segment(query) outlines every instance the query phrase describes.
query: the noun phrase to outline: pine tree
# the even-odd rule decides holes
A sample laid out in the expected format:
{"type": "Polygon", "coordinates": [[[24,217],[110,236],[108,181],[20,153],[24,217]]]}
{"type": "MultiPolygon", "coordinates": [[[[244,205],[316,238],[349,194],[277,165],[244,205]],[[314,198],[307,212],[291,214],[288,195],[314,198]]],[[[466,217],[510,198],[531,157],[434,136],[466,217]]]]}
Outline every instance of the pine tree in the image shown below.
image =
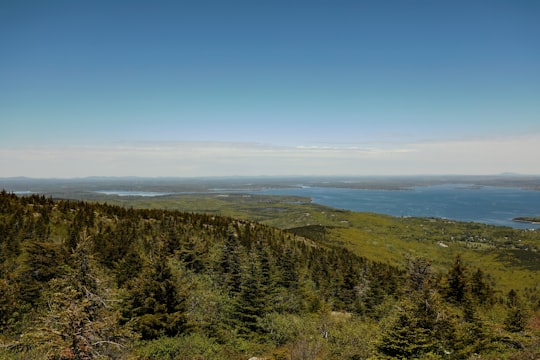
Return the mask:
{"type": "Polygon", "coordinates": [[[236,300],[236,308],[234,312],[239,322],[240,328],[242,333],[256,332],[259,328],[259,321],[266,311],[268,306],[266,295],[266,289],[264,289],[262,284],[263,278],[260,263],[252,252],[250,261],[242,275],[242,281],[240,291],[236,300]]]}
{"type": "Polygon", "coordinates": [[[296,254],[294,250],[291,245],[286,245],[281,257],[279,264],[278,264],[282,274],[281,281],[281,285],[286,288],[291,289],[295,289],[298,287],[299,277],[298,269],[297,268],[299,261],[296,254]]]}
{"type": "Polygon", "coordinates": [[[64,253],[60,247],[54,243],[35,241],[26,241],[23,248],[22,263],[15,275],[16,279],[19,284],[21,299],[27,303],[34,304],[38,302],[40,297],[41,291],[48,281],[61,274],[63,270],[62,264],[66,262],[64,253]]]}
{"type": "Polygon", "coordinates": [[[143,267],[143,262],[139,254],[135,250],[131,249],[124,257],[119,260],[115,262],[115,276],[117,284],[121,287],[125,285],[129,280],[136,278],[139,274],[143,267]]]}
{"type": "Polygon", "coordinates": [[[429,282],[431,278],[432,274],[432,267],[431,262],[423,258],[413,258],[408,260],[407,267],[408,265],[408,288],[412,291],[423,291],[425,288],[430,286],[429,282]]]}
{"type": "Polygon", "coordinates": [[[101,358],[113,358],[125,351],[127,341],[132,335],[127,329],[118,327],[119,312],[112,307],[115,303],[113,295],[97,273],[96,265],[89,255],[89,238],[83,236],[73,251],[71,262],[73,266],[64,276],[51,279],[43,295],[47,303],[45,310],[37,320],[33,329],[23,336],[23,343],[31,344],[42,354],[48,354],[49,358],[60,359],[74,359],[81,360],[101,358]]]}
{"type": "Polygon", "coordinates": [[[486,305],[491,304],[494,300],[494,292],[492,287],[487,280],[485,275],[483,271],[479,268],[472,274],[471,281],[471,295],[479,304],[486,305]]]}
{"type": "Polygon", "coordinates": [[[198,273],[203,271],[205,267],[204,257],[208,252],[208,242],[194,236],[190,236],[181,243],[180,248],[176,252],[177,257],[184,262],[187,269],[192,270],[198,273]]]}
{"type": "Polygon", "coordinates": [[[185,303],[187,295],[182,289],[177,288],[177,284],[165,257],[159,253],[149,264],[145,266],[139,276],[127,284],[127,289],[124,312],[124,321],[128,322],[144,339],[153,339],[162,336],[174,336],[182,333],[186,327],[185,303]]]}
{"type": "Polygon", "coordinates": [[[507,315],[504,323],[506,331],[515,332],[521,332],[525,330],[526,322],[527,316],[526,318],[525,310],[522,304],[521,300],[516,291],[512,288],[507,295],[507,299],[506,303],[507,307],[507,315]]]}
{"type": "Polygon", "coordinates": [[[460,255],[458,255],[455,260],[453,265],[447,276],[447,285],[445,293],[445,298],[451,302],[457,304],[461,304],[465,297],[467,293],[468,280],[467,278],[466,269],[464,265],[460,255]]]}
{"type": "Polygon", "coordinates": [[[229,227],[226,240],[223,246],[219,269],[221,272],[221,283],[228,291],[232,297],[236,296],[240,291],[241,283],[241,256],[242,248],[238,239],[238,236],[232,227],[229,227]]]}
{"type": "Polygon", "coordinates": [[[453,342],[454,354],[457,358],[467,358],[476,353],[480,353],[486,349],[491,343],[491,338],[482,320],[478,314],[477,308],[475,302],[471,299],[470,295],[466,295],[461,305],[463,312],[463,317],[461,318],[456,326],[456,335],[453,342]]]}
{"type": "Polygon", "coordinates": [[[407,296],[400,300],[395,311],[386,321],[388,322],[376,344],[377,349],[384,355],[401,359],[420,358],[452,351],[455,329],[453,322],[435,287],[429,263],[422,259],[412,259],[409,263],[409,283],[406,292],[407,296]]]}
{"type": "Polygon", "coordinates": [[[438,350],[437,341],[433,329],[430,327],[418,317],[419,304],[415,304],[408,300],[404,300],[399,303],[397,311],[389,327],[384,331],[382,336],[376,344],[378,351],[387,356],[394,358],[405,359],[420,358],[425,354],[438,350]]]}
{"type": "Polygon", "coordinates": [[[11,326],[18,316],[18,310],[19,306],[18,301],[18,290],[15,284],[11,282],[8,278],[0,278],[0,328],[4,329],[5,332],[11,326]]]}

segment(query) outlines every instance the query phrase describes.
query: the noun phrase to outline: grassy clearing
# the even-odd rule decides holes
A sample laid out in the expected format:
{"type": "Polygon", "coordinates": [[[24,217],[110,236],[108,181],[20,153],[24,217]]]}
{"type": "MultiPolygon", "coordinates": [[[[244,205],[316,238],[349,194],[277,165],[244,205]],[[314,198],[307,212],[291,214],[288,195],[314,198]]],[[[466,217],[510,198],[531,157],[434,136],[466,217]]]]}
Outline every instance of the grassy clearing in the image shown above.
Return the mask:
{"type": "Polygon", "coordinates": [[[371,214],[352,213],[350,217],[350,226],[346,228],[335,228],[330,230],[330,234],[340,243],[356,253],[371,259],[397,265],[404,264],[407,257],[421,257],[431,260],[435,267],[441,270],[448,269],[457,255],[461,254],[468,267],[472,269],[479,268],[488,273],[501,289],[540,288],[540,253],[534,243],[539,244],[540,233],[476,224],[454,222],[432,219],[403,219],[371,214]]]}

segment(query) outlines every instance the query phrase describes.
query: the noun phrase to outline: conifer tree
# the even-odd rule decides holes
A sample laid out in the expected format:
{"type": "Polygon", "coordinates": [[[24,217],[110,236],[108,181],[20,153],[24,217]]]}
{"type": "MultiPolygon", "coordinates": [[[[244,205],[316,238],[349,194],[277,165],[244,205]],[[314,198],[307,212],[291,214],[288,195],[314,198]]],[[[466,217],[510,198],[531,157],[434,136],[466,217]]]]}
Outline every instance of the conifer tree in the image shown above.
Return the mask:
{"type": "Polygon", "coordinates": [[[423,258],[410,258],[407,263],[408,269],[408,285],[409,291],[423,291],[425,288],[430,286],[429,282],[431,278],[432,274],[432,267],[431,262],[423,258]]]}
{"type": "Polygon", "coordinates": [[[454,263],[452,267],[447,276],[447,286],[445,291],[445,295],[446,299],[456,304],[461,304],[465,297],[467,293],[468,280],[467,278],[466,269],[464,265],[460,255],[458,255],[455,259],[454,263]]]}
{"type": "Polygon", "coordinates": [[[65,262],[65,257],[61,248],[57,245],[53,243],[36,241],[25,241],[22,257],[22,263],[16,273],[16,278],[19,284],[21,299],[31,304],[38,302],[42,289],[48,281],[61,274],[63,270],[62,264],[65,262]]]}
{"type": "Polygon", "coordinates": [[[411,259],[409,263],[409,282],[405,297],[399,301],[395,310],[386,321],[388,322],[376,344],[377,349],[384,355],[401,359],[420,358],[430,355],[441,354],[452,351],[455,328],[447,311],[435,287],[429,263],[423,259],[411,259]]]}
{"type": "Polygon", "coordinates": [[[15,284],[11,282],[8,278],[4,278],[0,277],[0,328],[4,329],[6,332],[18,315],[17,311],[19,307],[18,300],[18,290],[15,284]]]}
{"type": "Polygon", "coordinates": [[[526,323],[526,319],[525,310],[522,304],[521,300],[516,291],[512,288],[507,295],[507,299],[506,303],[507,307],[507,315],[504,323],[505,325],[505,329],[511,332],[520,332],[525,330],[526,323]]]}
{"type": "Polygon", "coordinates": [[[407,299],[400,302],[396,313],[389,327],[384,331],[382,336],[377,343],[377,349],[383,354],[392,358],[405,359],[420,358],[425,354],[438,350],[437,341],[433,329],[430,327],[418,317],[419,304],[415,304],[407,299]]]}
{"type": "Polygon", "coordinates": [[[467,358],[472,354],[481,352],[490,345],[492,339],[489,333],[486,329],[484,323],[480,317],[476,305],[468,293],[463,300],[461,306],[463,310],[463,317],[457,321],[459,322],[456,326],[456,335],[453,342],[454,346],[454,354],[456,358],[467,358]]]}
{"type": "Polygon", "coordinates": [[[128,281],[137,277],[140,273],[143,267],[143,262],[139,254],[135,250],[131,249],[124,257],[115,262],[114,270],[115,268],[115,278],[117,283],[119,287],[123,287],[128,281]]]}
{"type": "Polygon", "coordinates": [[[124,317],[134,329],[145,339],[153,339],[162,336],[174,336],[184,332],[186,325],[185,303],[187,296],[183,289],[177,288],[177,284],[165,257],[162,253],[158,255],[145,267],[137,278],[127,284],[127,292],[125,302],[124,317]]]}
{"type": "Polygon", "coordinates": [[[485,275],[483,271],[479,268],[471,275],[471,295],[478,303],[483,305],[487,305],[493,302],[494,292],[492,287],[487,280],[485,275]]]}
{"type": "Polygon", "coordinates": [[[266,303],[268,304],[268,312],[273,308],[273,304],[277,293],[277,288],[279,280],[279,276],[275,259],[269,248],[263,243],[259,242],[256,247],[258,257],[260,264],[261,280],[260,280],[263,292],[261,295],[266,303]]]}
{"type": "Polygon", "coordinates": [[[242,333],[255,332],[259,329],[259,321],[268,309],[268,299],[266,295],[267,289],[265,289],[262,283],[263,279],[260,262],[253,252],[250,253],[251,260],[242,274],[242,280],[240,292],[236,300],[235,312],[238,319],[241,321],[239,323],[242,333]]]}
{"type": "Polygon", "coordinates": [[[73,268],[69,269],[64,276],[51,279],[43,295],[47,304],[43,313],[37,320],[33,330],[23,336],[23,342],[33,345],[43,355],[48,354],[49,358],[60,359],[74,359],[81,360],[101,358],[113,358],[125,351],[127,339],[132,336],[126,328],[120,328],[118,324],[119,312],[113,308],[115,302],[113,296],[100,278],[96,269],[96,265],[90,256],[89,251],[90,247],[88,237],[83,236],[71,254],[73,268]]]}
{"type": "Polygon", "coordinates": [[[194,236],[189,236],[181,243],[179,248],[176,252],[177,257],[184,262],[187,269],[192,270],[198,273],[204,270],[205,266],[204,257],[208,252],[208,242],[204,240],[194,236]]]}
{"type": "Polygon", "coordinates": [[[240,292],[241,282],[241,255],[242,249],[237,234],[234,229],[234,228],[230,227],[227,231],[227,237],[222,249],[222,253],[220,262],[221,280],[221,284],[227,289],[231,296],[235,296],[240,292]]]}
{"type": "Polygon", "coordinates": [[[282,276],[281,281],[281,285],[289,289],[294,289],[298,287],[299,275],[297,268],[297,265],[299,262],[294,250],[291,245],[286,245],[281,257],[279,264],[282,276]]]}

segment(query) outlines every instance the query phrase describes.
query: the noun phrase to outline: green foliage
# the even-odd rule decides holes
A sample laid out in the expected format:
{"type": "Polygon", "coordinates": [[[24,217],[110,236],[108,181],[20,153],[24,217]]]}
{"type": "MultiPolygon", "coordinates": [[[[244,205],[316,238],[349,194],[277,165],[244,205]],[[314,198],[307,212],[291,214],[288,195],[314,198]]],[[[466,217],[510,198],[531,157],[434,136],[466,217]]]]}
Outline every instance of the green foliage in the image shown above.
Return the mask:
{"type": "Polygon", "coordinates": [[[525,310],[521,302],[521,300],[516,291],[512,289],[507,295],[506,303],[508,310],[507,316],[504,322],[506,330],[513,332],[520,332],[525,330],[526,322],[526,317],[525,310]]]}
{"type": "Polygon", "coordinates": [[[425,286],[420,289],[410,289],[409,295],[398,302],[393,312],[385,321],[382,334],[376,345],[378,350],[386,356],[405,359],[412,358],[421,358],[429,354],[437,354],[441,355],[452,351],[455,328],[450,314],[438,295],[437,291],[430,286],[425,286]]]}
{"type": "Polygon", "coordinates": [[[329,344],[329,358],[336,359],[365,359],[369,358],[375,354],[373,340],[378,334],[378,327],[375,322],[361,321],[356,318],[347,318],[336,319],[333,325],[333,329],[329,334],[328,340],[329,344]]]}
{"type": "Polygon", "coordinates": [[[468,280],[465,268],[463,265],[462,260],[459,254],[455,259],[454,263],[447,276],[447,285],[445,293],[445,297],[450,301],[456,304],[461,304],[465,298],[468,290],[467,287],[468,280]]]}
{"type": "Polygon", "coordinates": [[[19,314],[17,313],[18,307],[17,299],[18,295],[18,287],[7,279],[0,279],[0,325],[2,328],[7,330],[16,321],[19,314]]]}
{"type": "Polygon", "coordinates": [[[455,260],[453,266],[445,277],[441,278],[432,272],[430,263],[422,259],[411,259],[409,263],[409,279],[408,286],[405,290],[407,296],[398,301],[394,310],[384,321],[383,330],[376,344],[378,350],[383,354],[392,358],[444,358],[459,359],[468,358],[474,354],[485,353],[496,347],[498,340],[486,326],[484,320],[479,317],[477,306],[485,305],[473,299],[471,288],[471,278],[467,276],[469,271],[458,256],[455,260]]]}
{"type": "Polygon", "coordinates": [[[277,346],[283,345],[289,343],[299,336],[301,333],[305,332],[305,328],[309,321],[307,316],[301,316],[293,314],[283,314],[272,312],[263,316],[259,321],[259,326],[277,346]]]}
{"type": "Polygon", "coordinates": [[[20,291],[19,295],[22,301],[32,304],[36,304],[40,299],[41,292],[46,282],[60,275],[64,270],[63,265],[67,260],[60,246],[54,243],[31,240],[27,240],[23,246],[23,251],[20,260],[21,265],[16,271],[15,279],[19,284],[20,291]]]}
{"type": "Polygon", "coordinates": [[[478,268],[472,275],[471,280],[471,285],[470,292],[471,290],[471,295],[476,302],[482,305],[488,305],[492,304],[495,300],[495,294],[493,288],[489,282],[485,274],[482,270],[478,268]]]}
{"type": "Polygon", "coordinates": [[[136,352],[137,358],[149,360],[191,360],[195,359],[216,360],[226,359],[221,347],[216,341],[201,334],[192,334],[179,337],[165,337],[140,343],[136,352]]]}
{"type": "MultiPolygon", "coordinates": [[[[285,232],[263,224],[235,218],[155,209],[128,209],[105,204],[53,200],[38,196],[21,198],[2,192],[0,198],[0,358],[20,359],[63,358],[91,359],[96,358],[245,359],[255,355],[272,359],[352,359],[384,357],[467,358],[475,354],[514,354],[534,348],[536,327],[530,325],[530,310],[538,306],[538,289],[532,284],[503,298],[499,286],[503,269],[482,266],[457,238],[461,231],[471,231],[469,244],[489,245],[493,252],[476,252],[498,265],[505,238],[517,235],[511,230],[416,219],[404,219],[331,211],[322,207],[308,216],[335,226],[316,225],[285,232]],[[441,241],[441,225],[446,235],[453,234],[455,241],[447,249],[436,244],[441,241]],[[479,236],[498,238],[484,242],[476,240],[479,236]],[[432,255],[444,250],[444,256],[417,256],[422,253],[432,255]]],[[[533,266],[510,268],[516,275],[533,271],[533,266]]],[[[301,204],[293,204],[290,216],[300,215],[301,204]]],[[[525,242],[534,239],[535,234],[521,233],[525,242]]],[[[252,200],[242,200],[248,208],[256,203],[252,200]]],[[[270,202],[264,212],[277,206],[270,202]]]]}
{"type": "Polygon", "coordinates": [[[230,295],[234,297],[240,292],[241,280],[241,253],[242,249],[239,240],[238,235],[230,226],[227,231],[227,236],[222,248],[222,257],[219,265],[222,278],[221,284],[225,287],[229,289],[230,295]]]}
{"type": "Polygon", "coordinates": [[[413,317],[408,315],[407,311],[414,310],[409,308],[405,308],[397,315],[392,325],[383,336],[377,346],[377,349],[383,354],[393,358],[407,359],[412,358],[419,358],[437,348],[437,343],[430,329],[419,326],[413,317]]]}
{"type": "Polygon", "coordinates": [[[124,317],[132,328],[141,335],[142,339],[154,339],[163,336],[175,336],[180,334],[184,331],[186,322],[185,315],[185,303],[186,295],[183,290],[178,288],[171,270],[166,259],[161,255],[152,260],[150,264],[144,268],[139,277],[128,283],[124,310],[124,317]]]}
{"type": "Polygon", "coordinates": [[[270,310],[270,306],[267,288],[263,284],[264,279],[261,268],[260,262],[254,253],[250,259],[248,267],[243,273],[244,275],[241,284],[237,300],[235,312],[239,321],[240,331],[247,333],[258,332],[258,324],[259,320],[266,312],[270,310]]]}
{"type": "Polygon", "coordinates": [[[47,354],[48,358],[63,359],[88,359],[117,357],[126,350],[125,344],[128,337],[133,335],[126,329],[120,328],[118,324],[119,313],[109,305],[112,300],[107,287],[102,284],[92,259],[88,255],[89,242],[87,237],[83,237],[78,243],[71,256],[73,268],[67,270],[64,276],[51,279],[48,283],[43,295],[47,305],[38,315],[33,328],[22,336],[22,343],[28,346],[34,346],[43,354],[47,354]]]}
{"type": "Polygon", "coordinates": [[[114,263],[115,275],[116,281],[118,286],[122,287],[130,280],[137,277],[144,266],[143,261],[140,256],[136,251],[129,251],[126,255],[114,263]]]}

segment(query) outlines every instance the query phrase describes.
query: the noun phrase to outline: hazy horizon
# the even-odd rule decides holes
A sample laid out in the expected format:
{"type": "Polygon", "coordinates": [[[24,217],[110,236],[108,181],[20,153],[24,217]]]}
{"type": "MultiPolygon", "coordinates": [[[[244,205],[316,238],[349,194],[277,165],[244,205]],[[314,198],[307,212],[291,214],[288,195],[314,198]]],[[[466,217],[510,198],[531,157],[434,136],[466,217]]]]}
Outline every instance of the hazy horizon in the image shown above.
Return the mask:
{"type": "Polygon", "coordinates": [[[508,178],[527,178],[540,179],[540,174],[530,174],[507,172],[502,173],[484,174],[461,174],[457,173],[437,174],[423,173],[411,174],[379,175],[375,174],[367,175],[350,175],[346,174],[326,175],[319,175],[303,174],[297,175],[293,174],[275,175],[205,175],[183,176],[149,176],[127,175],[98,175],[76,176],[64,176],[66,177],[54,176],[45,177],[39,176],[27,176],[23,175],[15,176],[0,176],[2,180],[27,180],[44,181],[51,180],[68,181],[101,179],[120,180],[124,179],[159,180],[187,180],[208,179],[212,180],[227,179],[235,180],[236,179],[280,179],[284,180],[303,179],[329,179],[338,180],[355,179],[359,180],[380,179],[392,179],[396,180],[403,179],[411,179],[409,180],[432,178],[435,180],[441,180],[447,178],[468,181],[485,178],[497,178],[501,179],[508,178]]]}
{"type": "Polygon", "coordinates": [[[195,2],[95,1],[85,3],[61,0],[0,3],[0,164],[0,177],[75,178],[90,176],[187,177],[230,176],[324,176],[493,175],[504,173],[539,175],[540,125],[540,22],[540,1],[477,1],[431,2],[422,0],[402,1],[272,1],[199,1],[195,2]]]}

